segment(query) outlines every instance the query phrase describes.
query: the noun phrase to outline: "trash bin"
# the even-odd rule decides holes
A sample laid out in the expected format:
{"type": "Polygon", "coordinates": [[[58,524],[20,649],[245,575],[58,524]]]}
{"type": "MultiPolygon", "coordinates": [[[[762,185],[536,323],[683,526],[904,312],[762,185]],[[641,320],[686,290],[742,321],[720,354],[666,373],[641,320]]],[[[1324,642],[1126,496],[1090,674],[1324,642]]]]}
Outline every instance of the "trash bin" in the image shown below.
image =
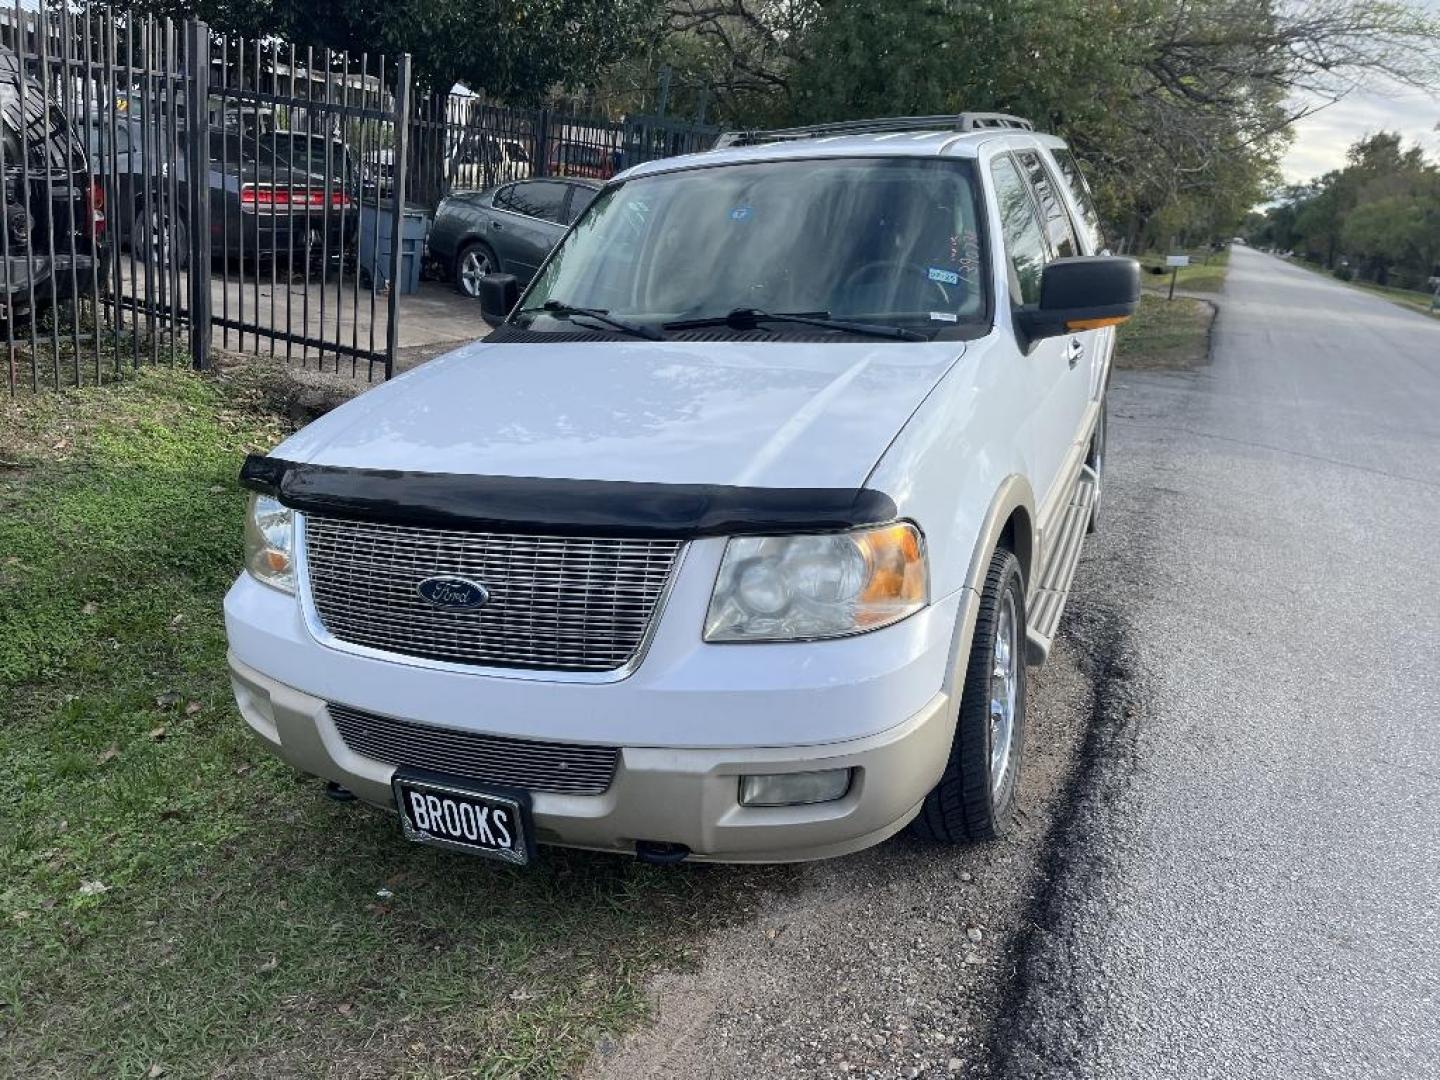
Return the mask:
{"type": "MultiPolygon", "coordinates": [[[[382,201],[377,205],[362,205],[360,214],[358,259],[361,271],[381,289],[388,287],[393,247],[394,203],[382,201]]],[[[406,205],[403,212],[401,239],[402,266],[399,290],[401,294],[413,293],[418,289],[424,241],[429,227],[429,212],[422,207],[406,205]]]]}

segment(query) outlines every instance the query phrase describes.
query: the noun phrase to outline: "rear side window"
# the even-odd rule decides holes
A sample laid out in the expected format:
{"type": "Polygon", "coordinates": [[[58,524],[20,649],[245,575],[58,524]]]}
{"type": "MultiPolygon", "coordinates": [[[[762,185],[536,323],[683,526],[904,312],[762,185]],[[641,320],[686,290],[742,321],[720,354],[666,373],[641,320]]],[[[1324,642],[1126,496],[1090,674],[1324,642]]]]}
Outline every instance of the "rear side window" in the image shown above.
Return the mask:
{"type": "Polygon", "coordinates": [[[514,185],[501,188],[497,191],[492,200],[492,203],[496,208],[506,210],[515,210],[513,199],[514,185]]]}
{"type": "Polygon", "coordinates": [[[518,213],[557,223],[561,222],[568,186],[559,182],[538,181],[531,183],[521,183],[509,188],[509,205],[504,207],[518,213]]]}
{"type": "Polygon", "coordinates": [[[1072,257],[1081,253],[1069,215],[1055,188],[1053,181],[1039,154],[1032,151],[1026,151],[1019,154],[1020,161],[1025,169],[1042,211],[1051,245],[1058,257],[1072,257]]]}
{"type": "Polygon", "coordinates": [[[586,186],[574,185],[571,191],[571,199],[566,217],[566,224],[576,221],[597,195],[598,189],[591,188],[586,186]]]}
{"type": "Polygon", "coordinates": [[[1100,217],[1096,210],[1089,186],[1072,153],[1067,149],[1057,149],[1052,152],[1070,189],[1080,213],[1080,226],[1088,241],[1091,253],[1098,253],[1108,247],[1100,217]]]}
{"type": "Polygon", "coordinates": [[[1012,300],[1025,304],[1039,303],[1041,275],[1049,256],[1045,233],[1026,182],[1009,156],[1000,156],[993,161],[991,167],[1007,262],[1012,300]]]}

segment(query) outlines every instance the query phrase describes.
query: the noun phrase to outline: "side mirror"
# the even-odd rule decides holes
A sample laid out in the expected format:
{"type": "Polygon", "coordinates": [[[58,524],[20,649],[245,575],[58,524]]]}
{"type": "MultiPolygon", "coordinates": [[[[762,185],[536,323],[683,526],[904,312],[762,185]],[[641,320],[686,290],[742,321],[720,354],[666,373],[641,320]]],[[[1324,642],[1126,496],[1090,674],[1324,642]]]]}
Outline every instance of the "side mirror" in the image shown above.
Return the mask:
{"type": "Polygon", "coordinates": [[[511,274],[488,274],[481,278],[479,284],[479,297],[482,315],[493,327],[504,321],[519,300],[519,289],[517,279],[511,274]]]}
{"type": "Polygon", "coordinates": [[[1057,259],[1046,266],[1042,274],[1040,304],[1023,306],[1014,313],[1017,326],[1031,341],[1121,323],[1134,314],[1140,299],[1139,263],[1132,258],[1117,256],[1087,256],[1057,259]]]}

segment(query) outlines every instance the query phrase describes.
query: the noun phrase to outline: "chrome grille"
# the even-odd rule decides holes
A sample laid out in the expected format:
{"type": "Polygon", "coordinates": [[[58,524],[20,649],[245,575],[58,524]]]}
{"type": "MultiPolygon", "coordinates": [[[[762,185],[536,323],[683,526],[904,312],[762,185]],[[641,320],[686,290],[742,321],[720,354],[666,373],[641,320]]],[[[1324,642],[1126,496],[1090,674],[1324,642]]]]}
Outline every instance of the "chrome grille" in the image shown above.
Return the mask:
{"type": "Polygon", "coordinates": [[[681,541],[521,535],[424,528],[307,515],[304,526],[309,585],[318,617],[331,635],[340,640],[395,653],[462,664],[571,671],[610,671],[624,666],[638,651],[681,549],[681,541]],[[433,606],[416,591],[420,582],[431,576],[456,576],[481,582],[491,594],[488,602],[479,609],[446,609],[433,606]]]}
{"type": "Polygon", "coordinates": [[[618,749],[611,747],[543,742],[474,733],[386,717],[332,703],[327,710],[347,747],[357,754],[396,766],[412,766],[505,786],[572,795],[600,795],[609,788],[618,760],[618,749]]]}

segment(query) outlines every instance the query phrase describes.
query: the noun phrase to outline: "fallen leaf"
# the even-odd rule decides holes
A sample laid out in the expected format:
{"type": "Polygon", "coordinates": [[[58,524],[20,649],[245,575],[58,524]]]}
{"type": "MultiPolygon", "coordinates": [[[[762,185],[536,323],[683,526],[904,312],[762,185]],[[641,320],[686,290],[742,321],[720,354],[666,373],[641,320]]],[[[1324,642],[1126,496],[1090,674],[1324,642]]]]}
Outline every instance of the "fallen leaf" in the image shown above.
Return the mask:
{"type": "Polygon", "coordinates": [[[4,565],[9,566],[14,566],[19,565],[21,561],[18,556],[10,556],[5,559],[4,565]]]}
{"type": "Polygon", "coordinates": [[[350,1016],[353,1010],[353,1006],[349,1003],[343,1003],[337,1006],[337,1012],[342,1016],[350,1016]]]}
{"type": "Polygon", "coordinates": [[[89,896],[102,894],[111,890],[109,886],[98,880],[91,881],[82,881],[78,891],[80,895],[89,896]]]}
{"type": "Polygon", "coordinates": [[[271,957],[269,960],[263,963],[257,968],[257,972],[262,973],[266,973],[271,972],[277,969],[279,965],[278,957],[271,957]]]}
{"type": "Polygon", "coordinates": [[[181,699],[181,695],[172,691],[168,691],[156,696],[155,701],[157,706],[163,708],[168,708],[177,704],[181,699]]]}
{"type": "Polygon", "coordinates": [[[394,893],[388,888],[382,888],[376,891],[376,897],[381,900],[388,900],[394,897],[394,893]]]}
{"type": "Polygon", "coordinates": [[[516,1002],[524,1002],[533,1000],[535,995],[523,989],[518,989],[511,992],[509,995],[510,1000],[516,1002]]]}
{"type": "Polygon", "coordinates": [[[164,738],[166,734],[166,727],[162,725],[153,729],[148,732],[148,737],[152,740],[158,741],[164,738]]]}
{"type": "Polygon", "coordinates": [[[185,621],[185,615],[182,613],[177,613],[170,621],[170,626],[175,627],[182,625],[185,621]]]}
{"type": "Polygon", "coordinates": [[[244,776],[253,769],[253,764],[245,763],[236,767],[234,774],[239,777],[243,777],[244,776]]]}
{"type": "Polygon", "coordinates": [[[24,921],[30,918],[30,912],[25,910],[17,910],[13,912],[11,917],[14,922],[19,923],[24,921]]]}
{"type": "Polygon", "coordinates": [[[157,1080],[165,1075],[165,1071],[164,1067],[157,1063],[151,1065],[147,1073],[148,1080],[157,1080]]]}
{"type": "Polygon", "coordinates": [[[93,601],[87,601],[82,608],[82,614],[89,616],[96,614],[98,610],[98,604],[93,601]]]}
{"type": "Polygon", "coordinates": [[[192,716],[200,712],[203,707],[200,702],[193,700],[187,703],[184,711],[186,716],[192,716]]]}
{"type": "Polygon", "coordinates": [[[113,744],[98,755],[97,763],[103,765],[119,756],[119,751],[117,746],[113,744]]]}
{"type": "Polygon", "coordinates": [[[40,907],[44,910],[53,910],[57,903],[56,899],[53,897],[45,897],[40,902],[40,907]]]}

